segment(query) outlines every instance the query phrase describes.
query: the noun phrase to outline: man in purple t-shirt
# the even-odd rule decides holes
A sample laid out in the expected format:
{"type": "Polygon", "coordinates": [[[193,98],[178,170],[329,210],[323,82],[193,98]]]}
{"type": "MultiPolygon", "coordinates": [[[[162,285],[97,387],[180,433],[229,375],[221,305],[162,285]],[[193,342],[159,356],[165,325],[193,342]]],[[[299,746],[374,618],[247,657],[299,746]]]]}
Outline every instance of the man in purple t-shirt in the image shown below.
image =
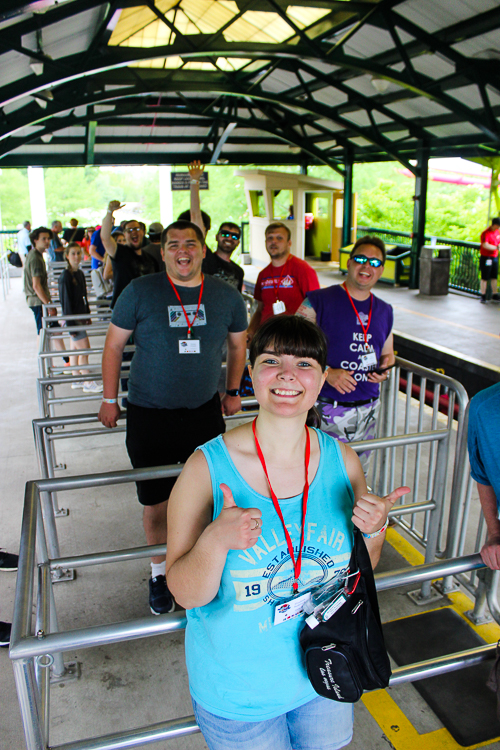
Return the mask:
{"type": "MultiPolygon", "coordinates": [[[[328,342],[328,374],[317,405],[321,413],[321,428],[328,433],[346,443],[375,438],[376,422],[380,405],[380,382],[388,378],[388,371],[379,371],[392,365],[395,360],[392,335],[393,315],[392,307],[372,294],[371,290],[382,274],[386,255],[384,242],[376,237],[366,236],[355,242],[347,266],[347,277],[343,284],[309,292],[297,313],[316,323],[325,332],[328,342]]],[[[366,475],[368,472],[370,451],[359,454],[366,475]]]]}

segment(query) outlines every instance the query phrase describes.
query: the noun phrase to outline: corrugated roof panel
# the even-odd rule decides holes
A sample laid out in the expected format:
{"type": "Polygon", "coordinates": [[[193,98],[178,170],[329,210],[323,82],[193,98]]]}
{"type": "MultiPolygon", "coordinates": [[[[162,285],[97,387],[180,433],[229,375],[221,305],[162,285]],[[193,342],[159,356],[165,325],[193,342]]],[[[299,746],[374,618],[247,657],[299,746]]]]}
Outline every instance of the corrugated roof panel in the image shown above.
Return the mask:
{"type": "Polygon", "coordinates": [[[425,129],[430,132],[436,137],[445,138],[443,137],[459,136],[469,134],[479,134],[481,131],[472,124],[465,122],[461,122],[459,123],[451,123],[437,126],[427,127],[425,129]]]}
{"type": "MultiPolygon", "coordinates": [[[[375,88],[372,82],[372,75],[362,75],[345,81],[345,85],[364,96],[370,97],[379,96],[379,92],[375,88]]],[[[384,93],[393,93],[404,88],[392,82],[388,82],[388,87],[384,93]]]]}
{"type": "Polygon", "coordinates": [[[321,103],[334,107],[343,104],[348,101],[348,95],[331,87],[325,87],[325,88],[312,92],[313,99],[321,103]]]}
{"type": "Polygon", "coordinates": [[[38,144],[26,144],[15,149],[9,153],[21,155],[35,154],[47,156],[50,156],[54,154],[68,154],[83,153],[85,149],[84,144],[77,144],[59,145],[52,142],[46,145],[38,144]]]}
{"type": "Polygon", "coordinates": [[[489,96],[490,104],[493,106],[500,104],[500,92],[492,87],[488,85],[486,88],[487,92],[489,96]]]}
{"type": "Polygon", "coordinates": [[[86,136],[86,128],[82,126],[71,126],[73,127],[68,127],[57,130],[54,130],[58,137],[62,137],[79,138],[86,136]]]}
{"type": "Polygon", "coordinates": [[[287,14],[299,28],[304,28],[309,26],[330,13],[329,9],[289,5],[287,8],[287,14]]]}
{"type": "Polygon", "coordinates": [[[223,2],[214,2],[214,0],[183,0],[180,4],[186,14],[197,26],[201,32],[210,34],[214,33],[231,20],[239,12],[238,7],[236,2],[229,1],[223,2]]]}
{"type": "Polygon", "coordinates": [[[350,142],[361,147],[364,147],[372,145],[371,141],[369,141],[366,139],[362,137],[354,137],[348,139],[350,142]]]}
{"type": "Polygon", "coordinates": [[[316,144],[317,148],[318,148],[323,151],[324,151],[328,150],[337,145],[337,141],[335,140],[330,140],[328,141],[320,142],[316,144]]]}
{"type": "Polygon", "coordinates": [[[450,111],[433,100],[422,97],[415,97],[417,98],[403,100],[387,104],[386,108],[391,110],[403,117],[410,119],[418,117],[430,116],[450,113],[450,111]]]}
{"type": "Polygon", "coordinates": [[[253,145],[251,144],[245,145],[225,143],[222,152],[223,154],[239,152],[247,153],[257,151],[261,153],[281,153],[290,151],[290,147],[287,143],[279,144],[257,144],[253,145]]]}
{"type": "MultiPolygon", "coordinates": [[[[85,51],[89,47],[101,20],[103,12],[102,6],[97,6],[64,20],[42,27],[41,34],[41,45],[44,53],[56,60],[85,51]]],[[[22,46],[31,50],[37,50],[36,33],[31,33],[22,37],[22,46]]]]}
{"type": "Polygon", "coordinates": [[[10,51],[0,56],[0,86],[4,86],[8,84],[32,74],[32,71],[29,66],[29,57],[14,51],[10,51]]]}
{"type": "Polygon", "coordinates": [[[23,108],[27,105],[33,103],[34,99],[30,96],[25,96],[27,97],[22,97],[8,104],[3,107],[3,111],[6,115],[23,108]]]}
{"type": "Polygon", "coordinates": [[[457,100],[462,104],[472,109],[482,109],[484,105],[479,91],[477,85],[470,85],[457,88],[448,89],[447,94],[457,100]]]}
{"type": "Polygon", "coordinates": [[[150,144],[146,143],[142,144],[123,143],[119,144],[102,144],[96,143],[95,148],[95,153],[144,153],[148,152],[157,153],[166,153],[170,152],[175,153],[196,152],[201,150],[201,144],[196,142],[183,144],[178,144],[170,142],[163,144],[150,144]]]}
{"type": "Polygon", "coordinates": [[[16,133],[16,137],[25,138],[23,137],[28,137],[44,129],[43,124],[38,126],[29,126],[24,128],[16,133]]]}
{"type": "Polygon", "coordinates": [[[126,126],[128,127],[99,125],[96,134],[97,138],[117,137],[121,138],[125,141],[129,137],[144,137],[147,139],[148,136],[161,137],[189,136],[195,138],[199,136],[203,137],[208,134],[208,127],[189,127],[152,126],[151,124],[142,126],[126,126]]]}
{"type": "Polygon", "coordinates": [[[364,59],[393,48],[396,47],[389,32],[369,24],[362,26],[342,47],[347,54],[364,59]]]}
{"type": "Polygon", "coordinates": [[[492,9],[498,6],[497,0],[448,0],[444,2],[435,2],[435,0],[408,0],[394,8],[393,12],[398,13],[422,28],[431,33],[451,25],[474,17],[478,14],[492,9]]]}
{"type": "Polygon", "coordinates": [[[451,75],[455,72],[455,66],[446,59],[437,54],[425,54],[412,58],[411,61],[412,65],[416,71],[435,80],[451,75]]]}
{"type": "Polygon", "coordinates": [[[268,135],[263,133],[263,132],[253,128],[238,127],[238,128],[234,130],[232,135],[236,135],[243,138],[253,138],[258,139],[268,135]]]}
{"type": "Polygon", "coordinates": [[[281,42],[290,37],[294,33],[292,27],[276,13],[264,11],[247,11],[224,31],[223,35],[226,41],[240,42],[263,42],[272,43],[281,42]]]}
{"type": "Polygon", "coordinates": [[[284,92],[291,88],[294,88],[302,84],[295,74],[283,70],[277,69],[266,78],[264,80],[261,84],[261,88],[266,91],[279,92],[284,92]]]}
{"type": "Polygon", "coordinates": [[[356,125],[363,127],[370,127],[371,123],[368,115],[365,110],[358,110],[351,112],[346,112],[342,114],[343,118],[348,120],[356,125]]]}
{"type": "MultiPolygon", "coordinates": [[[[149,42],[158,35],[158,39],[162,39],[164,44],[174,41],[171,36],[176,37],[163,22],[160,22],[156,15],[148,8],[144,6],[135,7],[122,9],[120,15],[119,19],[113,31],[108,44],[110,46],[122,45],[127,46],[141,46],[140,41],[144,38],[149,42]],[[147,27],[155,25],[144,35],[140,35],[147,27]],[[134,38],[134,42],[130,41],[134,38]]],[[[160,11],[167,15],[169,7],[175,6],[175,0],[169,0],[161,5],[169,6],[160,11]]],[[[146,46],[153,46],[150,42],[143,45],[146,46]]]]}
{"type": "Polygon", "coordinates": [[[251,62],[251,58],[237,58],[233,57],[229,58],[219,57],[216,62],[217,62],[217,67],[225,71],[239,70],[244,66],[251,62]]]}
{"type": "Polygon", "coordinates": [[[345,130],[344,126],[325,118],[316,121],[318,125],[322,126],[326,131],[337,133],[343,130],[345,130]]]}
{"type": "Polygon", "coordinates": [[[389,140],[394,142],[407,137],[409,135],[409,131],[407,130],[403,130],[399,131],[391,131],[383,134],[389,140]]]}
{"type": "MultiPolygon", "coordinates": [[[[483,57],[489,60],[490,56],[488,51],[498,52],[500,48],[500,29],[496,29],[473,38],[465,40],[453,45],[453,49],[468,57],[483,57]]],[[[498,66],[498,58],[491,63],[498,66]]]]}
{"type": "Polygon", "coordinates": [[[339,66],[329,64],[321,61],[315,60],[313,64],[316,69],[323,73],[328,75],[338,70],[339,70],[339,66]]]}
{"type": "Polygon", "coordinates": [[[381,125],[389,122],[393,122],[393,119],[383,113],[380,112],[374,109],[372,112],[373,117],[376,123],[376,124],[381,125]]]}

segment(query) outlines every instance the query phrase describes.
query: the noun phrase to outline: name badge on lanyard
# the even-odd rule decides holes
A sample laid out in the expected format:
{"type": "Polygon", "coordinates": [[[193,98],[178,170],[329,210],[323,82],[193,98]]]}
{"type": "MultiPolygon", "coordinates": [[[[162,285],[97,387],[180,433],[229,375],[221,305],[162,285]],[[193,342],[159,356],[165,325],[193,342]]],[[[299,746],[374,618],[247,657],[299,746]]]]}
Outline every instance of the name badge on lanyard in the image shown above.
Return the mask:
{"type": "Polygon", "coordinates": [[[196,339],[179,339],[179,354],[200,354],[200,341],[196,339]]]}
{"type": "Polygon", "coordinates": [[[286,307],[284,302],[280,300],[278,300],[273,303],[272,307],[274,315],[278,315],[282,313],[286,312],[286,307]]]}
{"type": "Polygon", "coordinates": [[[363,366],[364,367],[376,366],[377,364],[377,358],[375,352],[370,352],[365,354],[361,355],[360,359],[363,366]]]}

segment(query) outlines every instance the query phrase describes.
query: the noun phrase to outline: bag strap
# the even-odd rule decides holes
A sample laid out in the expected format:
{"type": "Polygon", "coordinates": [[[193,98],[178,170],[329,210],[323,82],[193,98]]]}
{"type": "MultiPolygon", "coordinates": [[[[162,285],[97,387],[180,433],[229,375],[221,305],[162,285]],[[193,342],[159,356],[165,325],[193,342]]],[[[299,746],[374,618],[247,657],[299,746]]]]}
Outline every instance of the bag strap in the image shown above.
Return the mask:
{"type": "Polygon", "coordinates": [[[370,558],[364,539],[360,530],[355,526],[353,534],[354,540],[350,565],[351,569],[355,570],[359,569],[365,584],[367,593],[371,607],[380,627],[382,627],[381,622],[374,576],[370,558]]]}

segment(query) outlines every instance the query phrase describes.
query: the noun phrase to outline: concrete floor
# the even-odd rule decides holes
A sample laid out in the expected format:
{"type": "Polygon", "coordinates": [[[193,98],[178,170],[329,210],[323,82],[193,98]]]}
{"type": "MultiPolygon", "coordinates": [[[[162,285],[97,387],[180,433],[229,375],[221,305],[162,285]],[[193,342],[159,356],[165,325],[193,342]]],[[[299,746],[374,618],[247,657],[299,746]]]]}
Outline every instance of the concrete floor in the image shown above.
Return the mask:
{"type": "MultiPolygon", "coordinates": [[[[82,668],[81,680],[53,687],[51,695],[51,745],[191,714],[184,660],[183,633],[157,637],[65,654],[65,660],[79,660],[82,668]]],[[[38,416],[35,382],[37,375],[37,344],[33,316],[24,303],[20,279],[13,279],[8,301],[0,301],[1,410],[4,426],[0,450],[2,489],[0,497],[0,546],[17,553],[25,482],[39,476],[33,445],[31,420],[38,416]]],[[[54,588],[61,629],[122,620],[147,615],[147,580],[150,575],[147,560],[119,565],[110,565],[81,569],[75,582],[59,584],[54,588]]],[[[70,515],[57,521],[63,555],[136,546],[144,543],[140,511],[132,484],[118,487],[60,495],[60,504],[70,508],[70,515]]],[[[492,305],[481,306],[477,300],[454,295],[426,302],[409,290],[381,287],[378,293],[395,307],[397,329],[424,338],[423,324],[430,326],[425,338],[440,329],[438,342],[460,351],[466,334],[455,321],[468,321],[473,356],[497,364],[497,346],[490,346],[499,329],[497,309],[492,305]]],[[[121,435],[62,442],[57,447],[58,459],[67,463],[66,475],[130,468],[121,435]]],[[[6,649],[0,649],[0,750],[24,750],[24,742],[11,666],[6,649]]],[[[355,706],[355,733],[352,750],[387,750],[387,746],[402,750],[403,745],[385,734],[362,702],[355,706]]],[[[410,684],[387,691],[420,734],[428,734],[442,726],[410,684]]],[[[381,596],[383,620],[415,613],[415,608],[400,589],[381,596]]],[[[16,574],[0,573],[0,619],[11,619],[16,574]]],[[[206,746],[200,734],[154,745],[163,750],[200,750],[206,746]]],[[[379,570],[401,568],[409,563],[387,544],[379,570]]],[[[328,271],[324,282],[338,280],[338,273],[328,271]]],[[[500,750],[500,741],[486,746],[500,750]]]]}

